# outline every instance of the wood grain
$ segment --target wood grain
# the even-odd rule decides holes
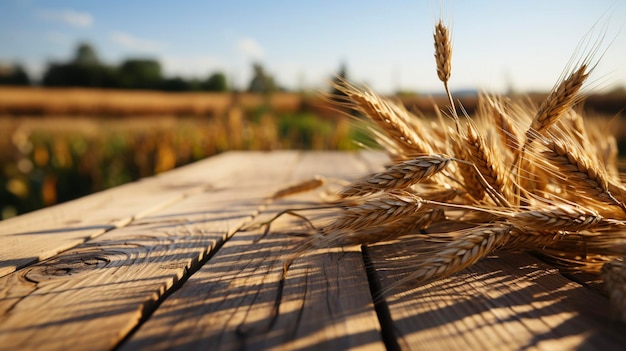
[[[485,259],[452,277],[417,287],[407,292],[399,291],[385,298],[394,324],[388,328],[394,333],[400,347],[405,350],[426,349],[449,350],[457,349],[518,350],[620,349],[626,342],[622,327],[611,322],[608,300],[600,294],[562,276],[556,269],[525,253],[503,253]],[[395,282],[402,274],[378,271],[382,286]],[[392,245],[369,248],[374,261],[392,249]]]
[[[143,325],[121,349],[126,350],[158,350],[217,349],[224,350],[247,349],[280,349],[291,350],[314,349],[383,349],[377,317],[375,313],[359,247],[313,252],[296,260],[290,269],[282,287],[280,281],[285,255],[289,254],[298,240],[287,234],[301,227],[301,223],[285,218],[275,222],[268,237],[256,242],[262,235],[261,231],[239,232],[180,289],[166,300],[148,322]],[[317,173],[331,177],[353,178],[366,172],[364,164],[348,154],[307,154],[294,171],[292,180],[306,179]],[[279,211],[319,201],[318,191],[287,198],[272,204],[259,217],[259,221],[269,218]]]
[[[268,219],[284,209],[310,206],[321,202],[324,189],[294,195],[271,202],[267,198],[277,190],[317,174],[340,178],[355,178],[380,168],[387,158],[382,153],[287,152],[231,153],[55,208],[27,215],[0,225],[0,244],[9,242],[14,234],[26,234],[27,242],[0,248],[3,263],[29,258],[41,261],[0,277],[0,350],[69,350],[296,349],[478,349],[571,350],[622,349],[626,342],[623,326],[612,322],[608,299],[596,290],[569,279],[547,263],[525,253],[505,253],[493,255],[452,277],[409,289],[397,290],[383,299],[375,312],[369,287],[383,288],[396,282],[404,272],[380,270],[379,259],[394,252],[394,244],[370,246],[364,254],[358,247],[313,251],[295,260],[284,281],[280,280],[284,259],[303,238],[295,236],[306,231],[301,220],[285,216],[273,223],[271,233],[264,237],[262,228],[237,231]],[[86,222],[107,227],[87,228]],[[76,217],[81,223],[66,223]],[[364,261],[371,263],[366,272]]]
[[[195,194],[214,188],[219,188],[221,183],[238,174],[246,167],[244,159],[255,154],[238,153],[235,152],[213,158],[154,177],[149,178],[88,196],[74,201],[2,221],[0,221],[0,277],[28,265],[46,259],[111,230],[128,225],[132,221]]]
[[[38,350],[44,347],[48,350],[95,349],[105,350],[113,348],[125,337],[171,288],[186,278],[186,274],[197,269],[200,262],[241,226],[257,214],[268,196],[284,183],[284,172],[295,165],[299,155],[295,153],[271,153],[242,158],[235,154],[226,157],[227,162],[217,164],[228,165],[216,187],[194,194],[135,220],[129,225],[111,230],[95,239],[53,257],[45,261],[0,278],[0,349]],[[182,184],[195,179],[201,179],[215,170],[215,163],[207,162],[173,173]],[[168,185],[176,188],[176,182]],[[132,191],[127,196],[135,196]]]

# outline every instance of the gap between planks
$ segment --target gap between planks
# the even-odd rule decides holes
[[[128,226],[135,220],[183,200],[187,197],[206,191],[237,173],[245,166],[231,161],[246,155],[245,153],[230,152],[165,173],[94,194],[72,201],[9,219],[0,222],[0,277],[68,250],[114,229]],[[200,172],[196,170],[213,169],[219,172]],[[251,156],[262,153],[247,153]]]
[[[475,265],[448,278],[414,287],[407,291],[398,290],[377,302],[384,338],[388,349],[418,350],[423,349],[522,349],[529,350],[562,349],[621,349],[626,342],[623,326],[613,321],[609,302],[595,276],[581,274],[561,274],[557,269],[528,253],[500,252],[482,260]],[[394,251],[393,244],[363,248],[365,262],[372,261],[369,268],[374,297],[380,292],[379,287],[395,283],[398,278],[375,262]],[[381,154],[364,154],[363,159],[373,165],[381,164]]]
[[[252,154],[241,159],[242,154],[232,154],[227,157],[238,164],[244,164],[248,171],[231,175],[220,190],[187,197],[182,201],[155,212],[135,222],[130,226],[109,231],[105,235],[67,251],[46,261],[13,273],[0,279],[0,350],[6,347],[25,349],[37,349],[45,344],[47,349],[80,349],[81,344],[100,349],[113,348],[125,334],[134,328],[144,313],[150,313],[150,308],[179,280],[184,278],[187,270],[201,262],[205,255],[255,213],[262,201],[281,185],[280,172],[294,164],[298,157],[297,153],[285,152],[272,154]],[[259,169],[272,158],[278,167]],[[196,172],[206,173],[212,170],[195,167]]]
[[[320,250],[294,261],[282,286],[280,280],[284,256],[293,250],[293,240],[288,233],[293,232],[296,222],[285,218],[275,222],[271,233],[260,241],[262,230],[236,233],[205,265],[163,303],[147,322],[120,346],[120,350],[176,350],[197,349],[210,347],[223,350],[244,349],[300,349],[325,347],[332,349],[379,349],[383,347],[378,319],[374,310],[362,257],[358,247],[333,250]],[[321,154],[307,153],[294,172],[292,182],[308,178],[316,174],[344,178],[353,178],[367,171],[362,161],[346,153]],[[307,193],[276,201],[260,214],[258,220],[268,219],[281,210],[320,202],[315,194]]]

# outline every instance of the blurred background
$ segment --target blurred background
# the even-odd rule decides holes
[[[571,58],[593,50],[589,45],[598,44],[596,57],[599,61],[586,88],[585,112],[611,120],[611,131],[618,137],[621,155],[626,154],[626,128],[619,118],[626,105],[626,32],[626,1],[603,0],[505,1],[327,1],[165,1],[99,2],[48,0],[6,0],[0,3],[0,220],[181,166],[229,150],[319,149],[350,150],[359,148],[354,142],[367,137],[320,94],[333,92],[329,83],[341,76],[403,102],[411,110],[420,110],[427,117],[433,114],[432,100],[443,102],[441,83],[437,79],[433,55],[432,31],[440,16],[452,26],[454,47],[451,90],[471,114],[479,91],[541,99],[559,79]]]

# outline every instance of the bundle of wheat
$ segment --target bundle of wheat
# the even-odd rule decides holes
[[[605,137],[586,124],[574,105],[581,100],[581,87],[595,66],[593,58],[597,45],[571,66],[539,107],[498,96],[481,95],[476,116],[459,115],[448,86],[451,75],[452,48],[449,29],[440,21],[436,26],[434,35],[437,72],[449,99],[448,118],[440,116],[439,123],[429,123],[407,111],[404,107],[365,88],[341,80],[335,87],[343,93],[342,106],[358,111],[369,120],[376,139],[386,150],[392,162],[385,170],[368,176],[344,187],[330,203],[337,210],[330,214],[332,221],[327,221],[287,260],[286,267],[300,254],[312,249],[341,245],[368,244],[401,239],[404,247],[403,254],[393,258],[393,264],[412,268],[399,284],[420,283],[444,277],[466,268],[492,252],[501,249],[523,249],[534,250],[567,267],[598,272],[602,266],[585,261],[587,257],[602,257],[601,262],[608,262],[602,270],[611,297],[626,321],[623,258],[626,253],[626,190],[617,171],[615,139]],[[422,230],[441,221],[463,223],[461,229],[432,235]]]

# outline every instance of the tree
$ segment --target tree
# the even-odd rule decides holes
[[[163,80],[161,85],[161,89],[165,91],[171,91],[176,92],[189,91],[194,90],[194,86],[193,82],[188,81],[180,77],[175,77],[171,78],[167,78]]]
[[[201,89],[207,91],[213,91],[222,92],[227,90],[227,83],[226,76],[220,72],[216,72],[209,76],[205,81],[201,83]]]
[[[28,75],[22,66],[18,64],[11,64],[7,65],[0,65],[0,85],[30,85],[30,80]]]
[[[162,81],[162,72],[160,63],[153,59],[127,59],[122,63],[118,69],[120,76],[122,87],[133,89],[159,89]]]
[[[79,65],[72,63],[50,63],[43,77],[42,84],[45,86],[52,86],[65,87],[69,86],[80,87],[94,87],[113,88],[119,86],[118,76],[114,68],[105,66]]]
[[[335,77],[334,76],[332,80],[331,93],[331,97],[334,99],[341,100],[341,97],[345,96],[345,93],[344,93],[338,89],[337,90],[337,85],[341,85],[341,82],[345,82],[348,78],[347,67],[344,61],[343,63],[341,63],[339,71]]]
[[[266,73],[262,65],[256,62],[253,66],[254,75],[249,85],[248,90],[249,92],[258,93],[270,93],[276,91],[276,86],[273,77]]]
[[[86,43],[80,43],[76,50],[73,62],[78,65],[98,65],[100,64],[95,50],[90,44]]]
[[[82,43],[77,48],[73,60],[67,63],[50,63],[44,74],[42,83],[46,86],[67,86],[90,87],[117,87],[119,84],[117,73],[115,69],[101,64],[98,59],[96,52],[90,44]]]

